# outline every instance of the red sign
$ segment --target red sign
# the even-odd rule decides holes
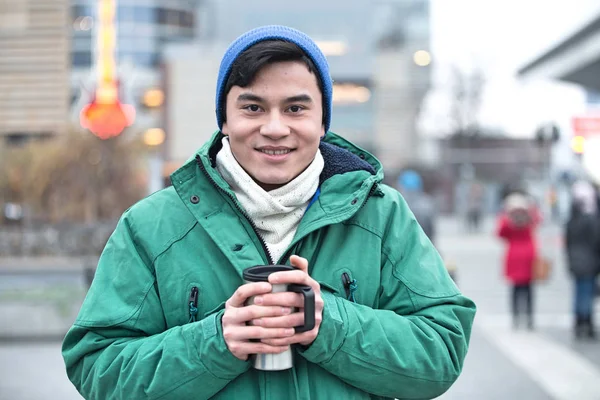
[[[133,106],[126,104],[121,104],[118,100],[114,103],[108,104],[97,103],[94,101],[83,108],[80,115],[80,122],[81,126],[88,129],[97,136],[102,139],[108,139],[119,135],[126,127],[131,125],[135,118],[135,110]]]
[[[574,136],[581,136],[586,137],[594,135],[600,135],[600,116],[581,116],[572,118],[572,124],[573,132]]]

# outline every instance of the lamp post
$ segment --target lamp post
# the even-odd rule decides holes
[[[161,147],[165,139],[165,133],[163,129],[159,128],[150,128],[144,132],[143,139],[144,143],[149,150],[148,167],[148,195],[164,188],[162,171],[163,167],[163,161]]]
[[[143,142],[149,150],[148,167],[148,194],[151,194],[163,188],[164,187],[163,174],[163,144],[165,140],[165,131],[159,127],[156,127],[145,130],[143,137]],[[160,88],[150,88],[143,93],[142,102],[143,105],[154,114],[158,114],[162,107],[164,102],[164,91]],[[158,126],[163,125],[159,121]]]

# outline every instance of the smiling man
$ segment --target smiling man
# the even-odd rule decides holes
[[[217,83],[216,108],[218,130],[190,161],[172,175],[173,186],[144,199],[125,212],[101,256],[95,278],[74,325],[64,339],[63,350],[68,376],[84,397],[92,399],[234,399],[287,399],[434,398],[445,392],[460,375],[468,346],[476,306],[461,294],[448,275],[440,257],[398,192],[382,183],[382,166],[372,155],[329,131],[331,119],[332,83],[326,59],[310,37],[289,27],[265,26],[246,33],[233,42],[223,57]],[[315,293],[314,329],[297,334],[293,328],[304,324],[303,297],[293,292],[270,293],[274,284],[308,284]],[[295,353],[293,367],[275,372],[252,368],[251,354],[277,354],[291,350]],[[296,269],[270,274],[268,282],[243,283],[244,269],[263,264],[291,264]]]

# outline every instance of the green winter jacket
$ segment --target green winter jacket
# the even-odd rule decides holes
[[[441,259],[398,192],[381,183],[383,174],[381,164],[371,155],[330,132],[320,146],[325,162],[318,197],[305,213],[291,245],[279,263],[289,263],[288,256],[295,253],[309,260],[309,274],[320,283],[324,302],[323,319],[317,339],[307,348],[297,348],[294,369],[264,373],[231,355],[223,339],[221,321],[225,302],[243,282],[241,273],[246,267],[273,262],[229,187],[216,170],[214,161],[222,136],[217,132],[195,157],[172,175],[173,186],[149,196],[125,212],[101,255],[96,275],[76,320],[63,341],[63,354],[69,379],[86,399],[357,399],[380,398],[418,399],[434,398],[447,390],[459,376],[467,350],[476,307],[473,302],[461,294],[445,270]]]

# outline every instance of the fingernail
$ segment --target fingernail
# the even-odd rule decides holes
[[[261,326],[262,322],[262,320],[260,319],[256,319],[252,321],[253,325],[257,326]]]
[[[254,303],[257,304],[262,304],[263,302],[263,298],[260,296],[258,296],[254,298]]]
[[[295,331],[293,328],[288,329],[286,330],[286,334],[291,336],[292,335],[296,332]]]
[[[291,312],[291,308],[287,307],[282,307],[281,309],[283,314],[290,314]]]

